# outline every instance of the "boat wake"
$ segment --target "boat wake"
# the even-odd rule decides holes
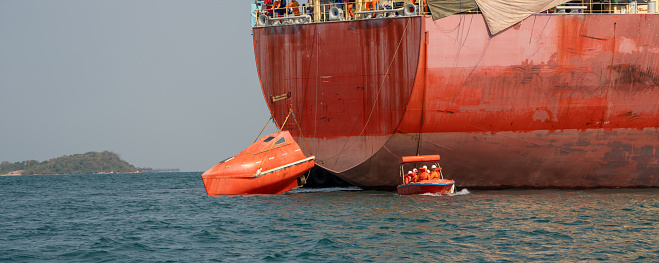
[[[449,194],[449,196],[456,196],[467,195],[471,193],[465,188],[463,188],[463,189],[459,191],[452,194]]]
[[[347,191],[362,191],[362,189],[358,187],[354,186],[349,186],[351,187],[341,187],[319,188],[300,188],[294,189],[285,193],[286,194],[291,194],[310,193],[326,193],[330,192]]]
[[[465,188],[457,192],[450,194],[444,195],[447,196],[458,196],[467,195],[471,193]],[[443,195],[435,193],[424,193],[426,194],[421,194],[419,195],[428,196],[443,196]]]

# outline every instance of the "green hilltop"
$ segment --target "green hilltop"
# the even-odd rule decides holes
[[[83,174],[106,173],[124,173],[139,172],[136,167],[121,159],[118,154],[108,151],[101,152],[90,152],[83,154],[66,155],[41,162],[33,160],[12,163],[5,161],[0,164],[0,175],[20,171],[18,174],[26,175],[47,174]]]

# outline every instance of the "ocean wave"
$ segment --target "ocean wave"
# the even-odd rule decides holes
[[[291,194],[310,193],[325,193],[343,191],[364,191],[360,188],[355,186],[351,186],[349,187],[341,187],[319,188],[298,188],[287,192],[284,194]]]
[[[458,196],[467,195],[471,193],[465,188],[461,190],[451,194],[443,195],[436,193],[429,193],[421,194],[419,195],[428,196]]]

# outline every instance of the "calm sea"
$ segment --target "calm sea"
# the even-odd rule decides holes
[[[659,189],[632,190],[622,189],[578,191],[538,190],[477,191],[463,190],[455,196],[400,196],[391,192],[360,191],[354,188],[314,189],[299,189],[285,195],[224,197],[206,196],[199,173],[165,173],[159,174],[72,175],[0,177],[0,261],[17,262],[62,261],[66,262],[135,261],[157,262],[164,261],[187,262],[412,262],[455,261],[470,262],[493,261],[576,261],[659,262]]]

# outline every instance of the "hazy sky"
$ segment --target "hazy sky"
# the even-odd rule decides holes
[[[0,161],[44,160],[64,155],[107,150],[120,154],[123,159],[134,165],[158,168],[179,168],[183,171],[206,170],[219,161],[240,151],[252,143],[267,120],[269,115],[260,87],[255,65],[250,24],[250,1],[204,0],[185,1],[141,0],[137,1],[45,0],[2,0],[0,4]],[[269,131],[275,131],[271,124]]]

